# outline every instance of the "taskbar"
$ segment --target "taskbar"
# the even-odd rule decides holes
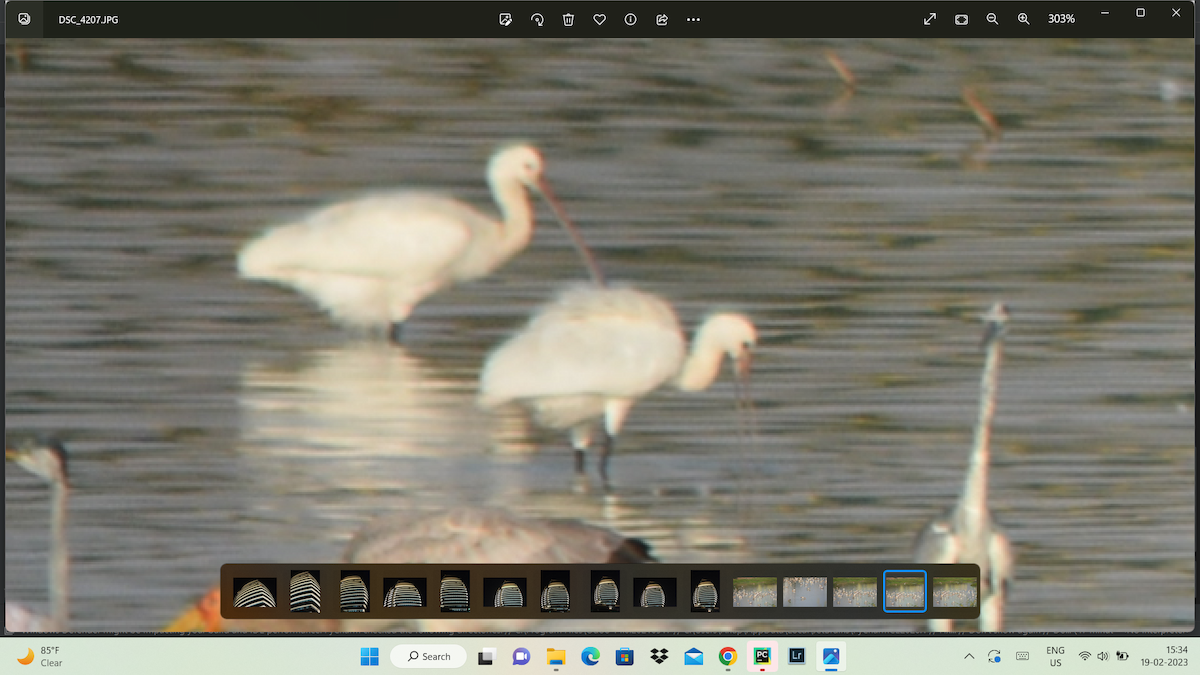
[[[22,664],[61,668],[65,672],[180,673],[209,673],[217,663],[222,674],[277,672],[364,673],[400,670],[422,671],[568,673],[757,673],[772,672],[921,673],[925,675],[988,673],[1080,673],[1187,672],[1195,668],[1194,654],[1200,641],[1191,636],[1068,636],[988,635],[869,637],[848,635],[810,636],[724,634],[719,636],[640,635],[614,636],[493,635],[487,636],[418,635],[407,636],[363,634],[325,637],[263,636],[253,639],[231,636],[151,637],[147,638],[12,636],[2,642],[6,658],[15,658]]]

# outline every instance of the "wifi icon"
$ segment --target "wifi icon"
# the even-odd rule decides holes
[[[1083,651],[1079,653],[1080,658],[1085,661],[1092,656],[1091,652]]]

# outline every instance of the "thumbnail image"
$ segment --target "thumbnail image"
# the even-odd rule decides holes
[[[892,576],[888,575],[885,579],[886,594],[885,599],[885,608],[920,608],[926,606],[925,595],[925,577]]]
[[[1192,40],[647,40],[641,41],[236,39],[31,39],[6,42],[5,244],[6,344],[5,598],[12,631],[589,631],[826,630],[1181,631],[1193,626],[1195,589],[1195,60]],[[731,579],[659,577],[641,567],[619,580],[529,578],[515,589],[454,573],[479,563],[608,569],[628,564],[834,564],[876,561],[981,565],[978,621],[932,622],[916,617],[734,620],[720,605]],[[286,619],[225,619],[221,602],[293,602],[289,575],[320,563],[351,571],[396,564],[386,578],[350,580],[320,613],[279,611]],[[782,580],[780,606],[875,606],[878,580]],[[263,589],[218,589],[221,565],[254,561],[283,565]],[[516,623],[485,606],[520,602],[530,615]],[[410,564],[436,565],[425,586],[401,578]],[[424,605],[435,619],[378,609]],[[343,578],[319,579],[332,594]]]
[[[320,613],[320,589],[319,580],[320,574],[319,570],[294,571],[290,583],[290,611],[297,613]]]
[[[783,607],[822,607],[827,606],[827,599],[828,577],[783,577]]]
[[[979,601],[978,580],[973,577],[935,577],[930,582],[931,607],[976,607]]]
[[[234,601],[234,607],[241,608],[275,608],[276,604],[274,589],[275,579],[234,579],[235,590]]]
[[[773,577],[734,577],[733,582],[733,607],[777,607],[777,578]]]
[[[418,579],[408,579],[384,578],[384,584],[385,594],[383,607],[388,608],[415,607],[424,607],[426,580],[422,578]]]
[[[340,584],[340,608],[341,612],[358,613],[366,613],[369,608],[369,574],[365,571],[356,571],[352,572],[343,572]]]
[[[877,607],[878,580],[874,577],[834,577],[832,581],[833,585],[833,607]]]

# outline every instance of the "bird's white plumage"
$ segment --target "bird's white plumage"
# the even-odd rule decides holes
[[[492,408],[514,400],[532,409],[539,423],[553,429],[570,429],[575,452],[577,473],[583,473],[585,451],[589,448],[595,419],[603,417],[605,434],[600,456],[600,476],[607,486],[607,458],[629,411],[637,399],[673,379],[682,390],[695,391],[707,388],[716,378],[724,355],[734,360],[740,378],[748,375],[750,352],[757,338],[753,324],[744,315],[718,314],[709,317],[697,331],[690,353],[672,307],[659,297],[629,287],[578,286],[566,289],[555,301],[537,311],[527,326],[490,355],[482,371],[480,404]]]
[[[525,401],[535,408],[543,424],[562,429],[603,413],[606,400],[638,398],[661,385],[678,372],[685,359],[686,344],[678,320],[669,304],[655,296],[629,288],[573,287],[536,313],[527,326],[489,356],[481,377],[481,403],[488,408],[511,401]]]
[[[308,295],[337,320],[349,325],[374,329],[403,321],[424,298],[453,283],[473,280],[491,273],[527,245],[533,232],[533,214],[527,191],[541,191],[571,234],[576,235],[542,181],[542,158],[535,148],[519,145],[500,149],[489,163],[488,180],[502,217],[497,219],[442,194],[410,191],[375,194],[325,207],[304,219],[273,228],[243,247],[237,264],[242,277],[289,285]]]
[[[267,280],[290,285],[310,296],[342,323],[366,327],[404,318],[419,301],[452,282],[468,280],[491,272],[491,268],[476,265],[474,269],[465,269],[462,263],[472,245],[483,246],[499,237],[497,225],[470,207],[441,196],[414,192],[372,196],[328,207],[299,222],[274,228],[245,247],[239,258],[239,270],[245,278]]]

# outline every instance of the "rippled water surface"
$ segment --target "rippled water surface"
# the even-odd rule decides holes
[[[384,511],[438,512],[452,505],[503,506],[525,515],[577,517],[646,540],[663,562],[907,561],[922,523],[955,503],[967,464],[982,360],[978,315],[998,299],[1012,309],[995,424],[990,501],[1019,558],[1005,627],[1017,630],[1180,630],[1194,624],[1194,98],[1163,100],[1162,82],[1194,83],[1191,41],[871,42],[102,41],[65,40],[6,44],[6,430],[60,433],[71,452],[72,627],[82,630],[155,630],[213,585],[224,562],[337,561],[354,530]],[[754,367],[757,436],[742,433],[728,373],[705,394],[655,393],[632,410],[611,466],[613,493],[577,493],[564,437],[532,428],[519,409],[486,415],[475,406],[477,372],[487,352],[566,282],[585,278],[568,239],[542,212],[532,246],[490,278],[440,294],[416,309],[401,349],[347,333],[297,293],[237,278],[235,252],[258,231],[339,198],[393,186],[439,188],[488,206],[482,168],[496,144],[525,138],[543,149],[549,180],[612,276],[669,298],[688,327],[716,307],[748,313],[762,332]],[[5,472],[5,598],[46,611],[47,490],[11,465]],[[989,143],[963,99],[966,86],[997,115],[1004,137]],[[831,49],[858,75],[857,91],[846,91],[824,55]],[[855,622],[860,630],[914,630],[920,621]],[[828,622],[795,622],[767,627],[827,630]]]

